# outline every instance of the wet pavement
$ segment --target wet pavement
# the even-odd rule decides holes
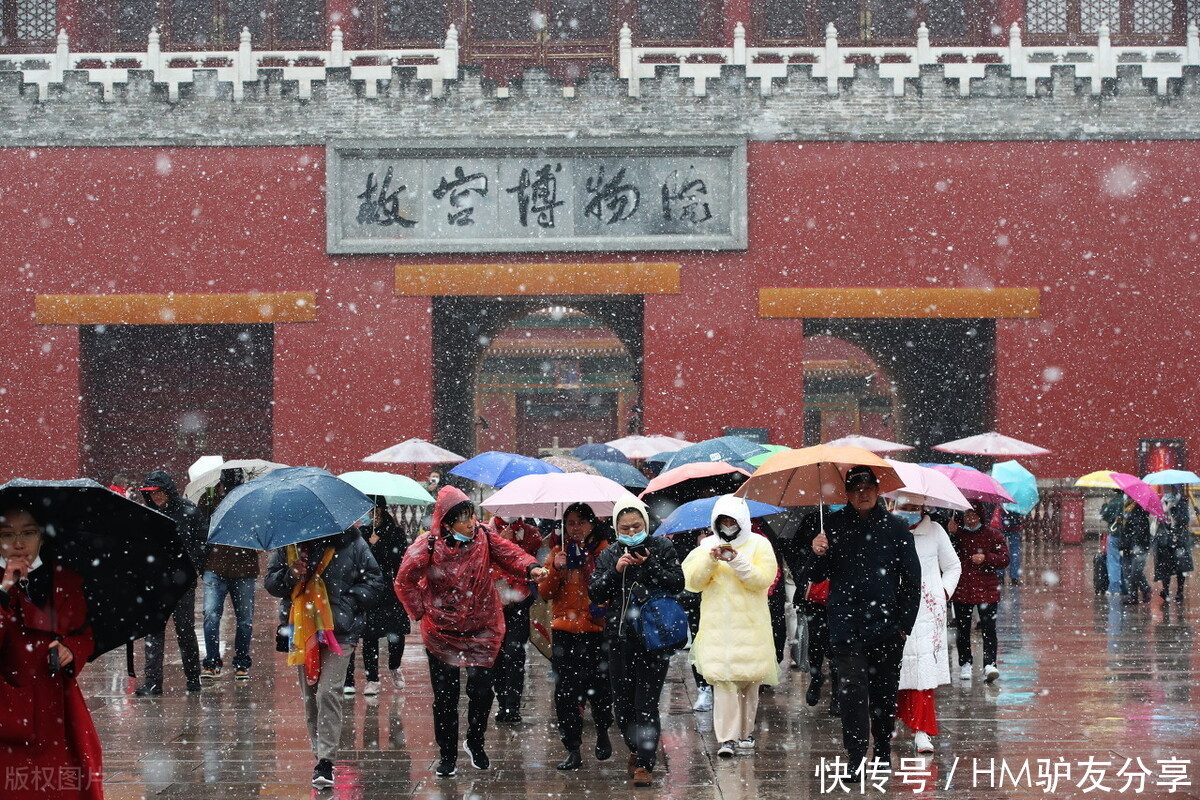
[[[168,636],[167,688],[164,697],[141,699],[129,696],[122,652],[111,653],[89,668],[83,681],[105,751],[106,798],[221,798],[330,796],[340,798],[499,798],[641,796],[735,799],[881,795],[874,786],[836,785],[834,759],[842,756],[839,723],[826,714],[827,698],[815,709],[804,704],[807,674],[792,670],[761,702],[758,747],[754,755],[718,760],[709,715],[690,711],[696,690],[682,655],[676,657],[663,695],[663,755],[652,789],[630,787],[622,751],[603,764],[590,757],[591,731],[585,728],[585,769],[563,775],[553,767],[564,756],[554,724],[547,661],[531,648],[523,725],[488,729],[487,746],[493,768],[476,772],[462,756],[457,777],[436,779],[427,667],[418,636],[409,636],[403,667],[407,689],[393,690],[386,680],[380,696],[346,698],[346,720],[333,791],[318,792],[310,787],[312,764],[295,673],[273,649],[276,602],[262,592],[257,608],[252,681],[238,685],[229,672],[198,694],[186,695],[172,634]],[[1118,596],[1095,596],[1089,576],[1094,544],[1025,546],[1026,578],[1020,587],[1006,588],[998,616],[1001,678],[993,684],[957,681],[937,691],[940,733],[933,756],[916,761],[909,732],[899,733],[887,795],[929,798],[1106,797],[1200,798],[1200,737],[1195,630],[1200,617],[1200,592],[1189,584],[1185,602],[1122,607]],[[222,635],[227,649],[232,645],[232,613],[227,610]]]

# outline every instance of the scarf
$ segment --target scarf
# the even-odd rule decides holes
[[[289,618],[292,632],[287,662],[289,666],[304,665],[306,682],[311,686],[318,683],[321,670],[320,646],[324,645],[339,656],[343,652],[335,637],[333,613],[324,581],[320,576],[333,558],[335,548],[327,547],[318,565],[307,580],[301,580],[292,588]],[[287,560],[289,567],[301,558],[297,545],[288,545]]]

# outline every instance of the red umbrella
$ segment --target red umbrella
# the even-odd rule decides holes
[[[1146,511],[1161,520],[1165,521],[1167,517],[1160,498],[1157,493],[1151,486],[1135,476],[1129,474],[1113,472],[1111,477],[1121,490]]]

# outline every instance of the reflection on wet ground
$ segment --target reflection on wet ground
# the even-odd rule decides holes
[[[590,731],[585,731],[585,769],[564,775],[553,768],[563,755],[553,720],[548,663],[532,648],[522,726],[489,729],[487,746],[494,768],[475,772],[462,757],[456,778],[436,779],[427,667],[418,637],[410,636],[403,666],[408,688],[346,699],[347,713],[334,789],[319,794],[309,787],[312,765],[295,674],[272,649],[276,604],[262,593],[257,611],[253,680],[237,685],[229,672],[199,694],[187,696],[170,635],[166,696],[146,700],[129,697],[122,652],[109,654],[87,672],[84,681],[105,751],[106,797],[215,798],[329,796],[343,798],[604,797],[607,793],[682,798],[799,798],[847,795],[834,786],[834,758],[841,756],[839,724],[825,713],[826,702],[813,709],[804,703],[807,674],[793,670],[762,700],[758,752],[726,761],[716,758],[710,715],[691,712],[695,689],[682,654],[676,658],[663,698],[665,762],[652,789],[629,788],[622,753],[602,764],[589,759]],[[1123,607],[1116,596],[1095,596],[1089,579],[1094,546],[1026,546],[1026,579],[1021,586],[1005,589],[998,620],[1001,677],[995,684],[956,681],[937,690],[941,730],[933,756],[916,762],[909,732],[901,731],[895,749],[895,774],[885,787],[893,796],[978,798],[1124,796],[1200,798],[1200,724],[1193,696],[1198,667],[1194,631],[1200,611],[1200,594],[1190,585],[1186,602]],[[232,615],[227,611],[223,635],[227,648],[232,644]]]

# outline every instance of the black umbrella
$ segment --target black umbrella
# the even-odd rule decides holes
[[[0,509],[14,505],[26,506],[46,531],[46,550],[59,563],[82,576],[95,645],[90,661],[106,652],[145,635],[162,630],[182,595],[196,579],[196,574],[172,518],[130,500],[89,479],[53,481],[15,479],[0,487]]]

